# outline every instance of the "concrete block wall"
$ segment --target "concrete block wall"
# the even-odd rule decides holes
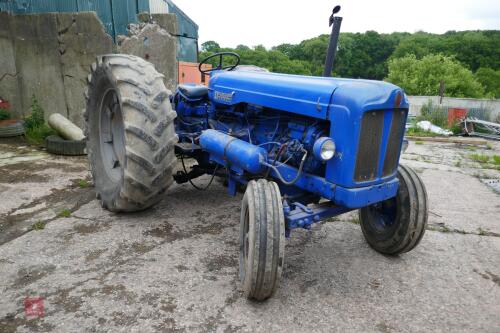
[[[0,96],[10,102],[13,108],[12,112],[16,118],[22,118],[29,114],[33,96],[37,99],[45,111],[46,118],[53,113],[59,113],[67,117],[82,128],[83,124],[82,110],[86,107],[83,95],[90,66],[95,60],[96,55],[118,52],[133,54],[143,57],[147,55],[161,73],[165,75],[165,83],[169,89],[175,90],[177,76],[176,41],[165,29],[157,27],[151,31],[134,39],[135,43],[130,41],[120,47],[116,47],[97,16],[94,12],[31,14],[25,15],[11,15],[0,11]],[[172,16],[175,23],[175,15],[168,15],[164,19],[172,24]]]
[[[496,99],[481,99],[459,98],[444,97],[441,104],[442,106],[449,107],[471,109],[480,109],[488,111],[490,119],[485,119],[494,122],[500,122],[500,100]],[[431,101],[433,105],[439,105],[440,101],[440,96],[408,96],[410,107],[410,114],[416,116],[420,115],[422,107]]]
[[[168,90],[175,91],[177,84],[178,73],[177,52],[177,19],[175,14],[151,14],[143,13],[138,15],[138,18],[141,23],[131,25],[129,36],[119,36],[117,50],[121,53],[136,55],[145,59],[150,62],[155,66],[156,70],[165,75],[164,81]]]

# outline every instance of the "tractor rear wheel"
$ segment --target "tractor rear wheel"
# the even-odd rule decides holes
[[[173,182],[172,173],[176,160],[173,147],[178,140],[173,123],[176,113],[172,109],[169,98],[170,93],[165,87],[162,75],[157,72],[153,65],[138,57],[115,54],[96,57],[98,61],[91,66],[91,73],[88,78],[88,90],[85,94],[87,102],[84,116],[86,123],[87,150],[97,195],[103,207],[114,212],[130,212],[143,210],[160,201],[161,195]]]
[[[419,244],[425,232],[428,216],[428,211],[427,194],[423,183],[420,178],[411,168],[401,165],[398,170],[399,187],[398,192],[396,197],[361,209],[359,212],[360,224],[365,238],[371,247],[377,251],[384,254],[395,255],[411,251],[414,248]]]
[[[240,278],[246,298],[262,301],[268,299],[278,288],[284,261],[285,229],[284,216],[280,191],[276,183],[262,180],[249,181],[242,203],[240,226]]]

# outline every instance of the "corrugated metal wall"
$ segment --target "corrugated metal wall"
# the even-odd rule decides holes
[[[149,12],[152,14],[160,14],[167,13],[169,12],[167,2],[164,0],[149,0]]]
[[[187,62],[198,62],[198,25],[193,21],[178,7],[170,0],[165,0],[168,4],[168,8],[170,13],[175,13],[178,19],[178,28],[179,32],[178,43],[178,59]]]
[[[170,0],[0,0],[0,10],[21,14],[26,13],[61,12],[95,11],[101,20],[107,31],[114,38],[120,34],[126,35],[129,23],[137,23],[137,14],[141,12],[162,13],[173,13],[177,15],[179,27],[178,59],[182,61],[191,62],[197,62],[198,58],[198,25],[194,22]]]

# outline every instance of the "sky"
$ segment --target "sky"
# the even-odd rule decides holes
[[[339,3],[343,8],[338,15],[343,17],[342,32],[364,32],[368,30],[374,30],[381,33],[388,33],[396,31],[415,32],[421,30],[434,33],[443,33],[450,30],[473,30],[500,29],[500,0],[332,0],[173,0],[175,4],[179,7],[199,25],[200,45],[205,41],[214,40],[224,47],[235,47],[240,44],[255,46],[261,44],[268,48],[284,43],[298,43],[303,40],[315,37],[321,34],[329,33],[328,20],[334,6]]]

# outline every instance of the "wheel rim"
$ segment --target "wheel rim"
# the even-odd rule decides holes
[[[122,177],[123,169],[125,161],[125,153],[124,130],[123,117],[119,101],[118,96],[115,90],[110,89],[105,93],[101,104],[100,113],[100,150],[104,168],[107,175],[113,182],[118,183]]]
[[[367,207],[368,218],[368,222],[374,231],[381,234],[386,232],[396,226],[397,212],[397,198],[392,198],[379,203],[377,203],[371,206]]]

